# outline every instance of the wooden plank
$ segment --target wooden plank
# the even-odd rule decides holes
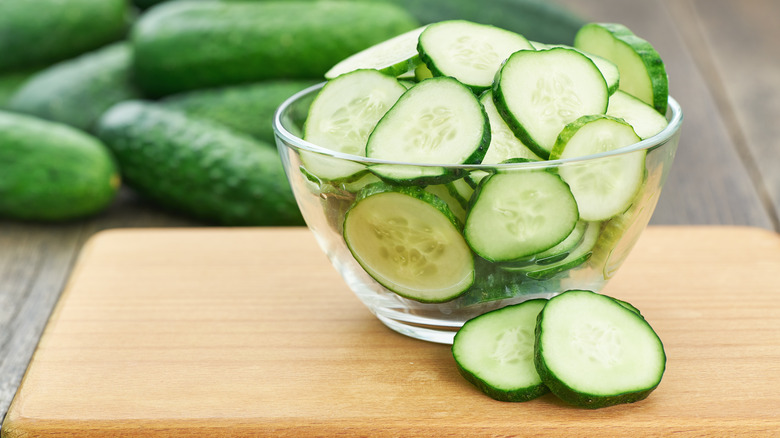
[[[725,224],[748,225],[770,228],[774,225],[730,136],[711,91],[691,51],[699,48],[689,46],[688,39],[681,29],[691,17],[676,17],[671,14],[663,0],[564,0],[559,1],[589,20],[594,21],[622,23],[653,44],[664,60],[670,80],[670,92],[681,104],[685,117],[679,149],[671,172],[651,223],[656,224]],[[764,55],[745,50],[745,56],[759,58]]]
[[[766,196],[775,216],[780,215],[780,150],[780,124],[776,123],[780,116],[780,50],[776,44],[780,39],[780,28],[777,24],[780,16],[780,2],[773,0],[744,0],[740,1],[718,0],[688,0],[668,2],[681,16],[688,10],[693,19],[686,19],[684,30],[690,33],[699,32],[701,37],[695,58],[705,73],[708,82],[719,97],[717,104],[726,122],[733,140],[741,150],[741,155],[758,177],[760,191]]]
[[[780,380],[776,379],[780,357],[780,335],[775,326],[780,314],[780,295],[776,293],[775,275],[780,264],[780,236],[762,229],[731,227],[661,227],[647,229],[629,260],[604,291],[638,305],[664,342],[668,357],[667,371],[659,388],[642,402],[594,411],[571,408],[550,395],[524,404],[499,403],[483,395],[459,376],[447,346],[414,340],[388,330],[370,314],[344,284],[306,229],[116,230],[101,234],[89,243],[45,333],[3,427],[3,438],[34,437],[277,436],[394,436],[419,434],[422,429],[432,436],[609,436],[614,434],[652,436],[768,436],[780,432]]]

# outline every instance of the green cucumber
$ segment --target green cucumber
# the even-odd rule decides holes
[[[287,80],[281,79],[264,81],[247,84],[191,91],[172,95],[159,101],[161,105],[167,108],[181,111],[192,117],[202,118],[218,122],[241,132],[248,134],[257,139],[273,145],[275,140],[272,125],[273,115],[281,103],[295,93],[315,84],[315,80]]]
[[[394,78],[370,69],[360,69],[345,74],[327,82],[312,103],[305,123],[303,139],[315,145],[330,151],[362,157],[366,155],[369,136],[373,131],[378,122],[407,90]],[[324,180],[338,180],[351,179],[365,171],[365,167],[359,163],[333,158],[307,151],[301,151],[302,165],[311,173]]]
[[[499,173],[484,179],[478,188],[464,228],[464,236],[475,253],[489,261],[500,262],[517,260],[547,250],[564,240],[576,226],[578,219],[577,204],[568,186],[556,174],[543,170]]]
[[[489,88],[492,84],[496,72],[504,61],[513,53],[519,50],[534,50],[529,41],[521,35],[504,29],[463,20],[451,20],[430,24],[419,37],[418,51],[422,60],[434,76],[451,76],[478,92]]]
[[[109,43],[119,40],[124,36],[129,26],[131,10],[126,0],[6,0],[0,2],[0,72],[6,72],[45,66],[98,48]]]
[[[587,291],[573,291],[565,292],[550,299],[539,314],[535,332],[534,360],[536,369],[542,381],[557,397],[575,406],[592,409],[639,401],[647,397],[659,384],[665,370],[666,358],[663,346],[658,336],[644,318],[611,298]]]
[[[160,96],[193,89],[230,85],[276,78],[319,78],[339,61],[376,43],[418,27],[419,23],[400,7],[383,2],[367,3],[350,1],[200,2],[175,1],[162,4],[145,12],[134,26],[131,37],[134,49],[134,72],[139,86],[151,96]]]
[[[558,135],[567,124],[584,115],[605,113],[608,102],[608,92],[604,78],[592,60],[574,49],[554,48],[549,50],[535,51],[521,50],[511,55],[501,68],[493,86],[493,95],[496,106],[505,122],[519,138],[541,158],[548,158]]]
[[[387,75],[396,77],[414,70],[420,63],[419,55],[417,51],[418,38],[426,27],[422,26],[365,49],[342,60],[325,73],[325,79],[332,79],[343,74],[359,69],[375,69]]]
[[[534,299],[488,312],[466,322],[456,334],[452,346],[452,353],[461,375],[487,395],[499,401],[518,402],[528,401],[549,392],[548,388],[543,384],[534,364],[534,350],[536,319],[548,300]]]
[[[466,291],[474,282],[474,263],[472,254],[460,233],[459,223],[444,201],[418,187],[401,187],[376,183],[365,187],[347,212],[344,220],[343,235],[348,248],[358,263],[379,283],[391,291],[403,297],[422,302],[443,302],[453,300]]]
[[[27,80],[24,84],[12,97],[8,105],[9,110],[33,115],[42,118],[67,124],[89,132],[98,118],[111,106],[122,101],[140,98],[141,94],[132,83],[130,76],[131,64],[131,48],[126,42],[112,44],[69,60],[63,61],[40,71]]]
[[[574,47],[607,59],[617,65],[620,72],[620,84],[619,89],[636,97],[655,108],[662,115],[666,114],[668,95],[668,79],[663,61],[660,56],[650,43],[636,35],[624,25],[612,23],[588,23],[579,30],[574,41]]]
[[[426,165],[445,164],[468,164],[479,163],[483,157],[490,140],[490,129],[488,119],[482,106],[470,90],[455,79],[447,77],[438,77],[425,80],[405,92],[377,124],[366,143],[366,156],[375,159]],[[446,180],[447,172],[441,167],[382,165],[372,166],[371,170],[382,178],[399,181],[412,181],[420,179],[435,180],[440,177]]]
[[[0,74],[0,109],[5,109],[11,98],[16,92],[37,70],[30,70],[28,71],[17,72]]]
[[[279,155],[272,147],[220,124],[196,118],[147,102],[129,101],[112,106],[98,121],[96,132],[114,153],[125,181],[130,187],[162,207],[208,222],[226,225],[300,225],[304,223],[284,172]]]
[[[105,145],[95,138],[68,126],[24,115],[0,111],[0,217],[20,220],[50,222],[70,220],[97,214],[109,206],[115,197],[120,181],[117,166]]]
[[[607,111],[607,115],[622,119],[630,124],[641,139],[649,138],[661,132],[668,124],[667,119],[659,113],[652,107],[627,93],[619,90],[610,97]]]
[[[631,205],[644,179],[646,151],[641,150],[599,158],[580,163],[570,163],[559,168],[558,172],[570,187],[576,199],[582,220],[599,221],[608,219],[624,211]],[[562,131],[550,155],[551,159],[569,159],[595,154],[612,152],[620,148],[637,143],[641,140],[630,125],[622,120],[604,115],[584,116],[570,124]]]

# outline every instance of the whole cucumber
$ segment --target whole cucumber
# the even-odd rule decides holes
[[[320,78],[335,63],[358,51],[418,26],[418,22],[402,8],[392,4],[342,1],[192,2],[183,1],[160,4],[144,13],[134,27],[131,35],[134,51],[135,77],[140,87],[151,96],[156,97],[182,91],[279,78]]]
[[[97,48],[122,38],[127,30],[131,15],[130,7],[126,0],[1,0],[0,5],[0,64],[0,72],[11,71],[47,65]]]
[[[29,116],[0,111],[0,217],[22,220],[39,221],[61,221],[83,217],[100,212],[108,206],[114,198],[120,182],[118,170],[109,150],[96,138],[68,126],[39,119]]]
[[[125,182],[139,193],[163,207],[200,220],[225,225],[302,225],[303,221],[282,166],[280,157],[274,148],[215,122],[189,117],[181,112],[164,108],[157,104],[139,101],[126,101],[111,108],[98,120],[96,132],[114,153]]]

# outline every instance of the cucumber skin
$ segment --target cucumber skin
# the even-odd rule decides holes
[[[81,218],[99,213],[110,205],[120,184],[119,174],[115,161],[106,147],[94,137],[65,125],[38,119],[30,116],[0,111],[0,216],[17,220],[43,222],[57,222]]]
[[[147,102],[127,101],[114,106],[97,122],[97,133],[115,154],[124,178],[129,186],[161,206],[200,220],[224,225],[243,226],[278,225],[300,225],[304,223],[284,172],[278,153],[271,147],[219,124],[189,117],[181,113]]]
[[[169,96],[158,102],[164,107],[184,112],[189,116],[207,119],[218,122],[272,145],[275,141],[272,125],[272,120],[276,109],[285,100],[293,94],[317,83],[315,80],[270,80],[255,83],[192,91]]]
[[[188,90],[250,82],[273,78],[319,78],[337,62],[356,52],[409,30],[419,27],[419,23],[404,10],[394,5],[382,3],[285,1],[281,2],[171,2],[162,4],[147,11],[135,25],[131,37],[134,49],[136,78],[140,87],[151,96],[156,97]]]
[[[656,389],[660,382],[652,387],[641,391],[620,394],[613,396],[603,396],[580,393],[567,386],[548,368],[544,359],[544,352],[541,346],[542,325],[545,309],[542,309],[537,318],[537,323],[535,331],[535,341],[534,362],[539,376],[552,393],[562,400],[577,407],[591,409],[597,409],[616,405],[636,402],[645,399]],[[638,313],[620,303],[611,297],[602,296],[607,300],[631,313],[641,320],[646,323],[643,317]],[[568,290],[549,300],[551,301],[566,293],[572,292],[576,293],[583,292],[599,295],[593,292],[581,290]]]
[[[122,101],[141,98],[141,93],[132,83],[130,76],[131,50],[128,43],[123,42],[112,44],[72,59],[60,62],[37,73],[22,85],[11,98],[7,106],[10,110],[33,115],[42,118],[67,124],[85,131],[90,131],[98,118],[111,106]]]
[[[602,119],[610,120],[627,126],[634,130],[629,123],[621,119],[603,114],[597,114],[593,115],[586,115],[579,118],[565,126],[559,135],[550,153],[549,160],[555,160],[560,158],[567,144],[574,135],[584,126],[592,122]]]
[[[7,0],[0,3],[0,72],[12,71],[34,67],[42,67],[97,48],[120,39],[125,35],[131,16],[130,8],[126,0]]]
[[[668,78],[663,61],[658,53],[650,43],[642,38],[636,35],[628,28],[624,25],[617,23],[587,23],[581,28],[586,30],[590,27],[600,27],[611,33],[613,37],[632,48],[640,57],[644,63],[648,73],[653,91],[653,102],[649,103],[662,115],[666,115],[668,104],[668,97],[669,93],[668,82]],[[577,47],[577,36],[575,36],[575,47]],[[594,53],[599,56],[604,56]]]
[[[494,399],[499,401],[510,402],[524,402],[532,400],[550,392],[549,388],[543,383],[530,387],[518,389],[513,391],[500,390],[495,388],[487,382],[465,369],[456,358],[455,362],[458,370],[462,377],[463,377],[485,394]],[[504,307],[486,313],[475,318],[479,318],[508,308]],[[548,301],[545,299],[532,299],[513,306],[522,305],[525,303],[541,301]],[[454,355],[454,340],[452,349]],[[454,335],[457,339],[458,334]],[[468,324],[468,320],[464,325]]]

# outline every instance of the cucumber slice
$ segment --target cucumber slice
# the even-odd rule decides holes
[[[460,199],[454,195],[452,191],[448,186],[448,184],[439,184],[435,185],[429,185],[424,188],[425,191],[433,194],[442,200],[446,202],[453,214],[459,221],[461,224],[465,222],[466,214],[466,209]]]
[[[547,250],[565,239],[573,230],[578,220],[578,214],[576,202],[568,187],[558,175],[543,170],[533,171],[499,173],[484,179],[475,193],[475,200],[469,212],[464,230],[465,237],[474,252],[487,260],[496,262],[517,260]]]
[[[365,49],[346,58],[335,65],[325,74],[325,79],[332,79],[349,72],[359,69],[374,69],[390,76],[399,76],[414,69],[420,62],[417,47],[419,36],[426,27],[422,26]]]
[[[569,123],[584,115],[593,114],[602,114],[607,110],[608,96],[606,82],[597,67],[588,57],[573,49],[555,48],[547,50],[537,51],[522,50],[511,55],[500,70],[493,88],[494,101],[500,114],[518,138],[541,158],[548,158],[559,133]]]
[[[452,353],[460,373],[470,382],[491,398],[502,401],[517,402],[528,401],[549,392],[537,373],[534,363],[534,334],[537,317],[547,300],[535,299],[489,312],[468,321],[462,327],[455,335],[452,346]]]
[[[617,65],[620,73],[620,84],[619,89],[636,97],[655,108],[660,114],[665,115],[668,101],[668,79],[663,61],[660,56],[650,43],[636,35],[624,25],[612,23],[588,23],[579,30],[575,37],[574,46],[582,50],[610,60]]]
[[[491,130],[491,140],[487,151],[482,161],[482,164],[495,164],[504,162],[509,159],[516,158],[523,158],[537,161],[542,159],[518,139],[500,115],[493,101],[492,91],[488,90],[481,95],[480,100],[488,117]]]
[[[498,27],[461,20],[450,20],[429,25],[420,36],[418,50],[422,59],[434,76],[449,76],[457,79],[477,92],[481,92],[491,86],[496,72],[504,61],[513,53],[519,50],[534,50],[529,41],[521,35]]]
[[[653,136],[661,132],[668,124],[667,119],[659,113],[652,107],[627,93],[618,91],[610,97],[608,107],[606,114],[614,117],[623,119],[631,125],[640,138],[645,139]]]
[[[563,241],[551,248],[535,255],[535,263],[541,265],[547,265],[559,261],[568,256],[570,250],[576,247],[581,242],[586,230],[588,226],[588,222],[580,220],[570,234]]]
[[[543,383],[559,398],[578,407],[597,408],[638,401],[647,397],[659,384],[665,369],[666,358],[661,341],[650,325],[640,316],[611,298],[587,291],[567,291],[549,300],[538,316],[534,358],[537,371]]]
[[[567,45],[557,44],[548,44],[533,42],[532,43],[536,50],[545,50],[558,47],[573,49],[578,51],[592,60],[602,74],[607,84],[609,94],[612,95],[619,89],[619,83],[620,77],[619,70],[616,64],[604,58],[578,49]]]
[[[503,269],[514,272],[522,272],[529,278],[536,280],[546,280],[551,278],[560,273],[568,271],[583,264],[591,258],[595,246],[600,234],[600,223],[596,223],[588,222],[581,240],[576,247],[570,250],[563,259],[542,264],[528,264],[516,266],[506,265]]]
[[[454,197],[459,200],[464,209],[467,209],[470,204],[470,200],[474,192],[474,189],[465,179],[461,178],[448,183],[447,186],[453,196]]]
[[[474,282],[474,263],[472,253],[461,235],[457,220],[444,201],[418,187],[405,187],[391,186],[384,183],[376,183],[368,186],[359,193],[355,202],[345,214],[343,233],[347,246],[356,260],[372,278],[391,291],[405,298],[428,303],[450,301],[465,292]]]
[[[351,72],[327,82],[311,104],[304,128],[304,140],[319,146],[336,152],[358,156],[364,156],[367,139],[378,121],[395,103],[406,90],[397,80],[382,74],[375,70],[364,69]],[[310,173],[323,180],[335,180],[353,178],[357,174],[367,169],[361,164],[302,150],[301,158],[304,168]]]
[[[645,149],[633,152],[595,159],[579,163],[570,163],[558,169],[559,174],[570,187],[576,199],[581,218],[588,221],[599,221],[608,219],[625,211],[631,204],[641,186],[645,171]],[[550,155],[550,159],[567,159],[611,151],[636,143],[641,140],[629,124],[619,119],[604,115],[585,116],[570,124],[562,131]]]
[[[369,137],[366,147],[366,156],[376,159],[424,164],[467,164],[478,163],[482,160],[490,140],[489,122],[482,106],[470,90],[454,79],[446,77],[426,79],[405,92],[397,102],[378,123]],[[417,178],[430,179],[438,174],[443,176],[447,173],[443,167],[380,165],[372,167],[372,171],[384,179],[406,181]],[[423,173],[416,177],[415,172]]]

